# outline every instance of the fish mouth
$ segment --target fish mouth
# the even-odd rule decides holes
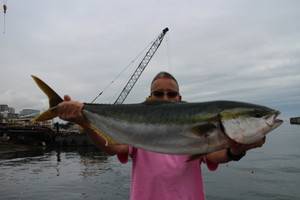
[[[277,119],[277,118],[280,113],[278,110],[276,113],[272,114],[268,117],[267,116],[266,123],[267,125],[273,129],[278,127],[279,126],[283,123],[283,120],[279,119]]]

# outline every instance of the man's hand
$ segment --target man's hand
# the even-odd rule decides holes
[[[85,123],[86,123],[86,119],[84,117],[82,113],[83,105],[84,107],[83,103],[76,101],[71,100],[70,96],[66,95],[64,97],[64,101],[58,105],[58,109],[57,109],[59,117],[64,120],[73,122],[78,124],[81,125]]]
[[[241,144],[237,143],[232,140],[231,143],[230,147],[229,149],[225,149],[207,154],[206,156],[206,160],[210,162],[217,163],[224,163],[228,162],[232,160],[232,158],[228,157],[228,151],[230,151],[231,156],[233,156],[238,160],[245,155],[246,151],[250,150],[251,149],[261,147],[265,142],[265,138],[262,139],[262,140],[252,144]]]
[[[255,148],[262,147],[265,142],[265,138],[266,140],[265,136],[263,139],[255,143],[251,144],[241,144],[234,142],[233,141],[230,149],[230,152],[234,155],[238,155],[242,154],[251,149]]]

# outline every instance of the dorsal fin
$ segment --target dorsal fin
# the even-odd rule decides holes
[[[174,102],[165,101],[161,100],[147,100],[143,102],[142,103],[142,104],[149,105],[154,105],[169,104],[174,104]]]
[[[173,102],[165,100],[154,100],[148,97],[143,103],[142,101],[142,104],[149,105],[154,105],[169,104],[184,104],[188,102],[185,101]]]

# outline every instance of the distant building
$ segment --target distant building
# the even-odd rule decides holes
[[[0,112],[0,124],[3,123],[5,123],[5,120],[2,114]]]
[[[8,113],[7,118],[11,119],[15,119],[19,118],[19,114],[15,113]]]
[[[10,107],[6,104],[0,104],[0,118],[1,118],[0,122],[3,122],[8,119],[14,119],[18,118],[18,114],[15,113],[15,109],[12,107]]]
[[[8,113],[13,114],[15,114],[15,109],[12,107],[8,107]]]
[[[37,115],[40,114],[40,110],[30,109],[24,109],[20,111],[20,117],[28,117],[26,116],[30,117],[28,116],[33,117]]]
[[[0,104],[0,112],[6,112],[7,111],[8,113],[9,108],[7,104]]]
[[[6,119],[7,117],[8,119],[8,111],[1,111],[0,113],[2,117]]]

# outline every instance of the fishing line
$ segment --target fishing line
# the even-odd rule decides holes
[[[169,37],[171,36],[167,35],[166,38],[167,53],[167,57],[168,69],[170,72],[171,74],[172,72],[172,67],[171,58],[170,53],[171,55],[170,50],[170,44]]]
[[[6,30],[6,25],[5,14],[4,12],[4,16],[3,29],[3,34],[5,34]]]
[[[136,61],[147,48],[148,50],[148,47],[157,39],[152,40],[134,59],[130,61],[128,65],[126,66],[125,67],[109,84],[105,87],[104,88],[91,102],[92,103],[94,103],[97,99],[98,98],[103,94],[103,92],[107,90],[121,75]]]
[[[3,21],[4,19],[3,24],[3,34],[5,34],[6,30],[6,18],[5,20],[7,9],[7,0],[5,0],[5,2],[4,0],[2,4],[3,12]]]

